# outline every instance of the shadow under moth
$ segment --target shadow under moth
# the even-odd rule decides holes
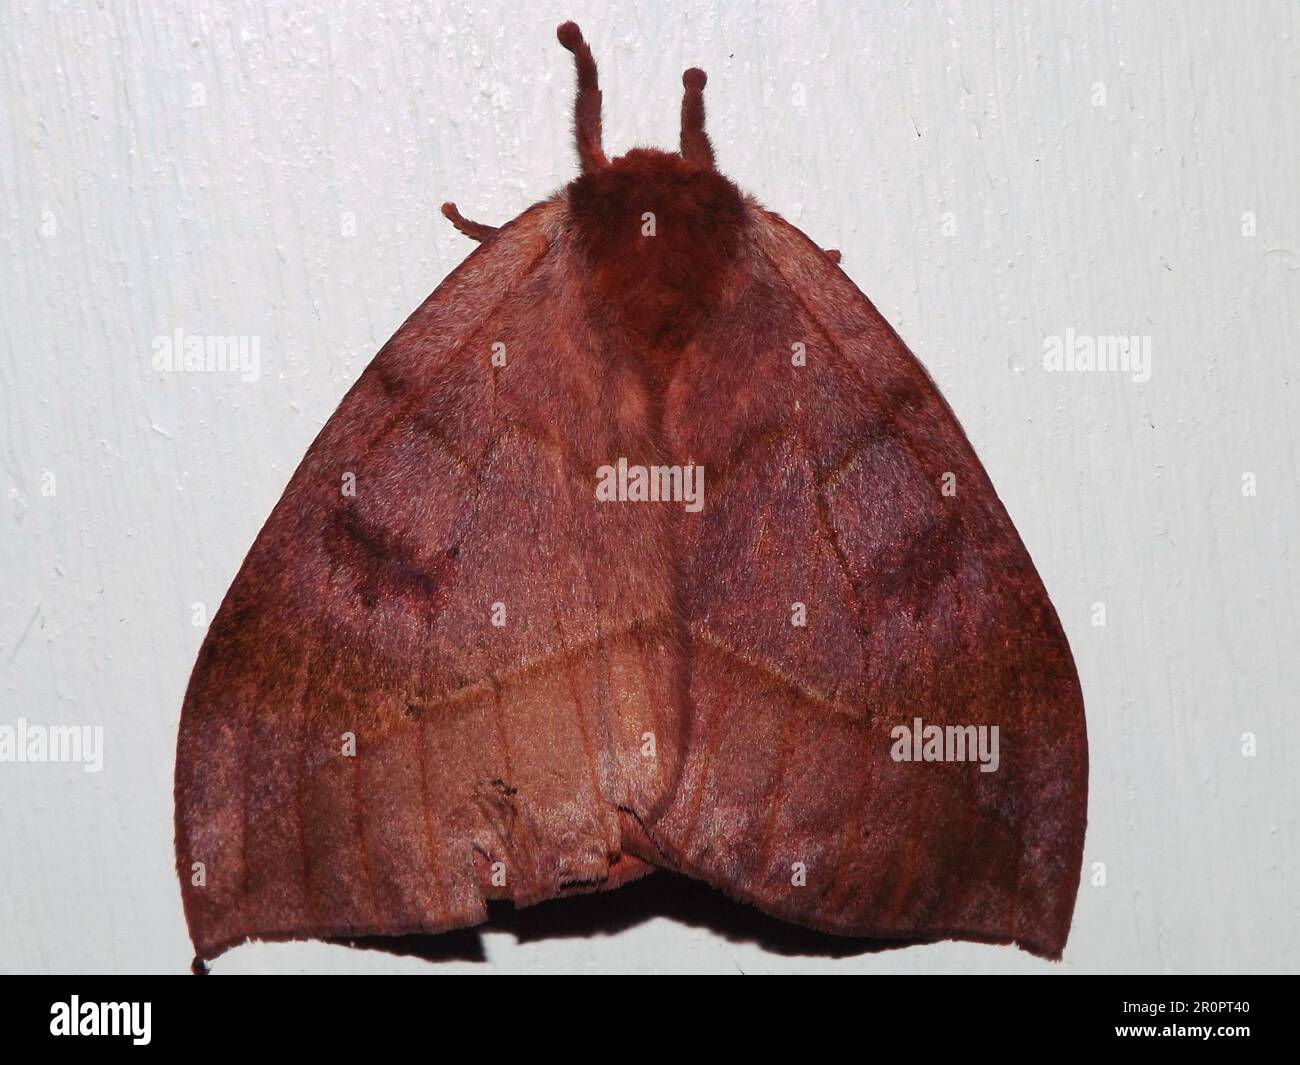
[[[613,160],[603,153],[597,65],[577,26],[566,22],[557,34],[576,61],[575,133],[581,173],[565,188],[498,229],[443,211],[478,247],[420,306],[367,367],[311,446],[245,560],[202,644],[183,705],[175,777],[176,860],[197,965],[250,938],[275,940],[436,933],[484,922],[489,899],[521,905],[619,886],[659,868],[699,879],[776,917],[827,933],[920,942],[959,937],[1061,956],[1079,882],[1086,814],[1087,754],[1081,690],[1064,632],[1025,548],[950,408],[902,341],[824,249],[720,175],[704,128],[703,71],[685,72],[679,153],[637,148]]]

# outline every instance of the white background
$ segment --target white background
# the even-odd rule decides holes
[[[553,35],[564,17],[580,21],[602,65],[606,149],[675,144],[683,67],[708,70],[707,111],[720,169],[826,246],[844,249],[844,266],[930,369],[966,427],[1039,567],[1072,642],[1086,695],[1092,770],[1084,878],[1064,962],[1053,966],[1010,948],[951,943],[842,958],[787,956],[695,924],[657,917],[614,934],[526,941],[489,931],[484,962],[432,962],[319,944],[243,946],[216,962],[219,971],[1178,971],[1296,970],[1299,925],[1297,528],[1296,365],[1300,335],[1300,9],[1293,3],[562,3],[54,3],[18,0],[0,15],[0,490],[0,723],[103,724],[106,767],[0,764],[0,971],[184,971],[191,956],[173,870],[171,780],[178,707],[204,629],[191,623],[196,602],[212,612],[306,447],[375,350],[472,246],[437,214],[445,198],[484,222],[502,222],[573,177],[571,61]],[[1044,338],[1065,331],[1151,336],[1152,379],[1044,372]],[[175,331],[260,336],[262,379],[154,372],[152,340]]]

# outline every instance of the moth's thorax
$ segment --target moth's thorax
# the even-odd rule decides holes
[[[733,184],[717,172],[671,153],[637,148],[600,169],[583,174],[567,188],[567,200],[580,247],[590,269],[589,291],[593,316],[623,333],[653,360],[672,362],[688,338],[716,308],[735,260],[745,216],[744,198]]]

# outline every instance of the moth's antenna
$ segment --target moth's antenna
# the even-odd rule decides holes
[[[465,218],[458,210],[454,202],[447,202],[441,205],[441,212],[453,225],[460,232],[471,239],[480,242],[497,232],[498,227],[472,221]]]
[[[557,36],[561,44],[574,55],[577,78],[577,90],[574,108],[574,122],[576,145],[582,172],[586,173],[606,166],[607,162],[601,146],[601,96],[595,60],[577,25],[569,20],[558,27]]]
[[[681,111],[681,155],[687,160],[712,168],[714,164],[713,150],[709,139],[704,130],[705,114],[703,98],[703,90],[707,82],[707,76],[704,71],[697,68],[690,68],[683,73],[684,94]]]

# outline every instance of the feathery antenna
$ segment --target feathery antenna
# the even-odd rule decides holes
[[[597,67],[593,55],[578,26],[569,20],[558,27],[557,34],[560,43],[573,54],[577,76],[577,90],[574,108],[574,126],[577,152],[583,173],[607,166],[607,161],[601,146],[601,94],[598,83]]]
[[[687,160],[710,168],[714,168],[714,156],[710,141],[704,129],[705,113],[703,98],[703,90],[707,82],[707,76],[704,71],[697,68],[690,68],[683,73],[684,92],[681,111],[681,131],[680,135],[681,155]]]

